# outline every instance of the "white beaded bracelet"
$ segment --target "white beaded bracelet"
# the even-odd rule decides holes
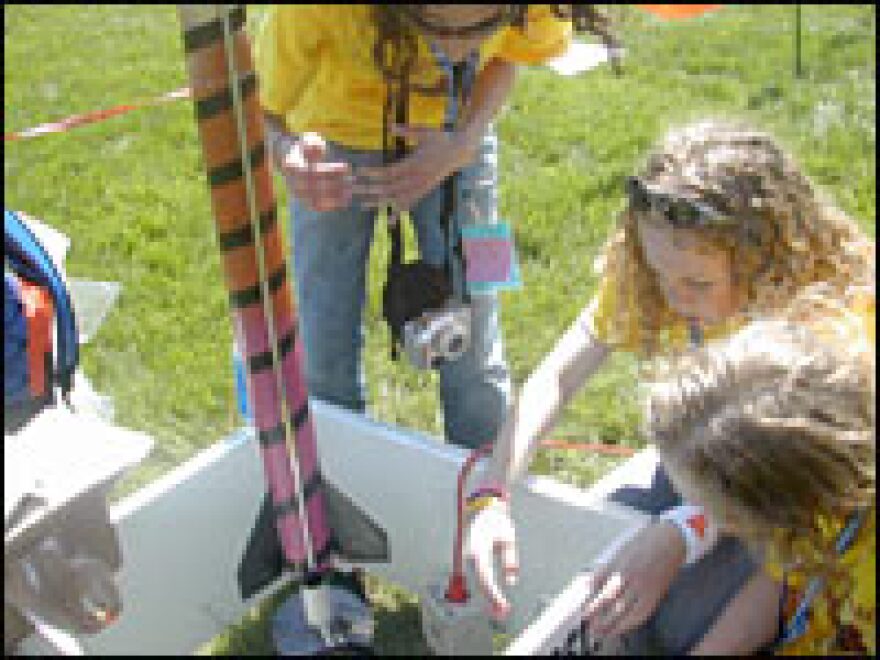
[[[700,559],[716,544],[719,531],[718,526],[712,523],[703,509],[697,506],[685,504],[669,510],[660,515],[659,519],[672,522],[680,531],[684,539],[686,547],[685,565],[691,565]]]

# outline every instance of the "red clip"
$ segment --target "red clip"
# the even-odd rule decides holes
[[[447,602],[460,603],[458,604],[467,603],[469,596],[463,575],[455,573],[450,576],[450,580],[445,595]]]
[[[697,534],[700,539],[704,537],[707,524],[706,517],[704,514],[699,514],[689,517],[686,522],[688,526],[692,528]]]

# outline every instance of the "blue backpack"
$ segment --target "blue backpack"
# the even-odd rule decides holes
[[[55,402],[54,389],[57,384],[65,400],[72,386],[73,376],[79,360],[78,331],[69,293],[55,265],[43,246],[16,211],[4,210],[4,432],[14,432],[47,405]],[[54,318],[56,329],[55,341],[53,346],[51,322]]]

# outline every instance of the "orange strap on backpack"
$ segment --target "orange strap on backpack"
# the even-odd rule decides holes
[[[54,306],[50,292],[46,289],[23,279],[20,281],[22,296],[22,303],[27,325],[27,349],[29,390],[32,396],[37,397],[45,395],[47,391],[47,369],[51,370],[52,364]]]

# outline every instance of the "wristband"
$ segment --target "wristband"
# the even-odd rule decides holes
[[[467,497],[465,503],[465,510],[468,514],[472,515],[487,507],[497,500],[504,502],[509,502],[509,495],[505,489],[491,486],[484,486],[472,491]]]
[[[499,500],[492,496],[477,497],[479,498],[470,499],[466,502],[465,509],[466,513],[470,516],[474,515]]]
[[[479,497],[487,496],[491,496],[505,501],[509,501],[509,494],[507,490],[499,487],[489,486],[483,486],[476,489],[469,494],[467,498],[468,500]]]
[[[718,526],[711,522],[704,510],[700,507],[684,504],[669,510],[660,515],[659,519],[671,522],[678,528],[685,542],[686,550],[685,565],[691,565],[703,557],[716,543],[719,531]]]

